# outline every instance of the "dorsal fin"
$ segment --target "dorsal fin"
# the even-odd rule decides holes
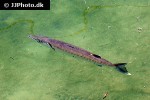
[[[90,54],[97,58],[102,58],[100,56],[95,54]]]

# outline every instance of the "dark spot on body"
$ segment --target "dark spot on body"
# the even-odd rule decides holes
[[[97,58],[102,58],[100,56],[95,54],[90,54]]]
[[[74,48],[73,46],[69,45],[68,44],[69,47]]]

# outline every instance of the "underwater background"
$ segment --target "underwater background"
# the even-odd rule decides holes
[[[150,51],[150,1],[148,0],[106,0],[51,0],[51,10],[32,10],[28,11],[24,10],[11,10],[7,11],[1,10],[0,13],[0,100],[103,100],[104,94],[108,92],[108,96],[104,100],[150,100]],[[63,41],[80,47],[97,54],[113,63],[128,63],[126,67],[132,75],[130,76],[120,73],[114,68],[107,66],[99,67],[94,63],[64,52],[57,50],[55,51],[48,47],[40,44],[27,37],[30,34],[45,36]]]

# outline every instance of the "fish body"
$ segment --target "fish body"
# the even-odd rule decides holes
[[[86,50],[81,48],[65,42],[58,40],[43,36],[31,35],[29,35],[29,38],[31,38],[35,40],[40,43],[43,43],[49,45],[52,49],[56,50],[53,48],[56,48],[72,54],[74,54],[78,56],[82,57],[97,63],[101,65],[105,65],[109,66],[116,67],[119,71],[128,75],[130,75],[130,72],[129,74],[125,66],[126,64],[127,63],[122,63],[114,64],[98,55],[97,55]]]

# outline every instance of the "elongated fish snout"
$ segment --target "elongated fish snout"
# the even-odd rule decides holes
[[[39,40],[37,36],[32,35],[28,35],[28,37],[34,40],[38,41]]]
[[[34,35],[28,35],[29,38],[34,39],[33,36]]]

